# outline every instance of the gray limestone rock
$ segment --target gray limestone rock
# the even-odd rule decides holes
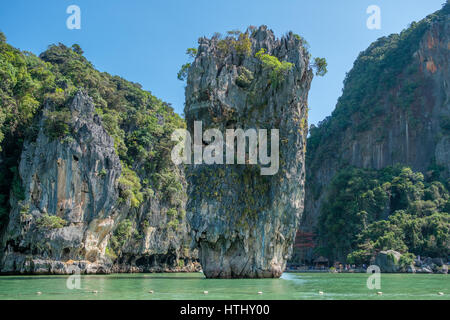
[[[200,262],[207,278],[256,278],[279,277],[285,269],[286,261],[290,256],[298,222],[303,210],[304,184],[305,169],[304,165],[307,128],[307,96],[313,76],[309,60],[309,54],[303,45],[303,39],[291,33],[277,40],[272,31],[263,26],[253,30],[249,30],[234,40],[224,40],[217,37],[200,39],[198,53],[188,72],[185,113],[189,132],[193,134],[195,121],[202,121],[203,131],[217,128],[225,137],[226,129],[267,129],[269,142],[271,129],[279,129],[279,141],[280,161],[278,173],[271,175],[261,175],[261,164],[207,164],[187,165],[186,173],[188,184],[187,215],[190,223],[194,245],[198,247]],[[281,74],[274,73],[274,69],[266,66],[254,55],[262,49],[281,62],[289,62],[293,66]],[[246,38],[249,51],[244,50]]]
[[[389,250],[385,251],[380,251],[375,257],[374,264],[380,267],[381,272],[392,273],[398,272],[400,269],[399,262],[401,255],[399,252],[392,250]]]
[[[122,170],[119,159],[115,152],[113,140],[105,131],[98,116],[94,114],[94,107],[90,98],[80,90],[75,96],[70,106],[70,117],[71,135],[61,139],[50,139],[45,128],[46,114],[52,110],[52,106],[47,104],[41,119],[39,132],[35,141],[25,141],[19,168],[19,172],[23,188],[23,197],[18,197],[13,191],[11,199],[11,210],[9,223],[3,239],[5,250],[1,263],[3,272],[60,273],[69,273],[67,268],[74,261],[82,261],[83,272],[92,264],[103,264],[103,270],[111,266],[105,258],[105,249],[117,215],[116,206],[118,195],[117,182]]]

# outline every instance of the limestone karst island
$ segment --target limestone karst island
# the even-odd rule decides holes
[[[12,2],[0,5],[0,299],[77,299],[252,300],[363,299],[450,299],[448,272],[450,257],[450,7],[449,1],[409,1],[407,11],[398,3],[362,4],[361,0],[341,4],[324,1],[290,1],[282,11],[273,1],[243,2],[179,3],[179,9],[162,2],[114,1],[106,11],[99,2],[79,1],[69,4]],[[195,304],[173,311],[186,315],[201,315],[204,310]],[[202,315],[213,317],[222,311],[212,308]],[[254,307],[264,315],[271,310]]]

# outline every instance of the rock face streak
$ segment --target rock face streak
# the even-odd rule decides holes
[[[342,167],[348,165],[357,167],[379,169],[399,163],[410,166],[415,170],[426,173],[433,164],[442,167],[442,174],[448,177],[450,172],[450,135],[445,123],[450,116],[449,61],[449,48],[450,20],[448,4],[439,14],[440,19],[429,23],[421,37],[410,42],[413,47],[417,46],[411,57],[404,54],[404,59],[411,59],[401,71],[389,75],[397,83],[388,90],[371,93],[368,97],[374,101],[369,104],[361,101],[362,108],[347,117],[351,120],[351,125],[334,135],[332,139],[322,139],[316,149],[309,148],[307,164],[307,176],[305,202],[305,211],[299,229],[305,232],[313,232],[319,216],[323,201],[327,193],[327,187],[334,176]],[[361,127],[361,113],[366,113],[378,105],[381,110],[370,121],[368,125]],[[390,42],[392,37],[379,39],[361,54],[367,55]],[[412,98],[403,106],[391,97],[407,98],[407,89],[412,83],[415,85],[411,91]],[[306,250],[300,260],[314,260],[313,250]],[[347,84],[344,88],[344,94],[355,89]],[[323,122],[334,122],[336,117],[332,116]],[[338,108],[344,106],[338,102]],[[357,59],[355,66],[360,63]]]
[[[94,107],[89,97],[79,92],[70,106],[74,135],[70,140],[63,142],[51,140],[44,132],[45,115],[42,119],[36,142],[26,142],[20,163],[19,172],[24,189],[24,200],[13,198],[9,224],[4,239],[6,250],[4,255],[2,272],[29,272],[70,273],[70,266],[61,261],[79,260],[82,256],[84,261],[81,267],[95,273],[98,267],[103,268],[103,256],[117,213],[115,205],[118,194],[117,182],[121,172],[120,161],[114,150],[114,141],[105,131],[98,116],[94,116]],[[44,215],[60,217],[68,223],[62,228],[48,228],[38,225]]]
[[[280,166],[276,175],[261,175],[260,165],[206,164],[188,165],[186,173],[188,184],[187,216],[190,224],[194,244],[198,247],[200,261],[205,275],[210,278],[256,278],[279,277],[285,269],[286,261],[290,256],[297,226],[303,210],[305,166],[304,161],[307,127],[307,96],[313,76],[309,63],[309,54],[303,46],[302,38],[291,33],[277,40],[272,31],[263,26],[239,35],[239,40],[234,44],[216,36],[210,39],[201,38],[197,55],[189,70],[186,92],[186,104],[185,111],[188,129],[193,137],[194,121],[202,121],[203,131],[210,128],[217,128],[225,135],[226,129],[267,129],[269,142],[271,129],[279,129]],[[293,64],[287,71],[280,73],[278,77],[274,76],[274,69],[266,65],[254,55],[263,47],[269,55]],[[240,48],[242,39],[249,39],[249,49],[245,53]],[[270,141],[267,153],[270,154]]]
[[[186,249],[189,245],[187,225],[183,220],[175,231],[166,226],[170,204],[154,197],[145,199],[138,208],[132,208],[129,203],[120,199],[120,179],[123,168],[114,146],[114,140],[106,131],[99,116],[95,114],[93,102],[87,94],[79,91],[69,106],[71,134],[62,140],[48,138],[45,128],[46,114],[52,110],[51,104],[47,104],[40,121],[37,138],[25,141],[19,168],[23,197],[18,198],[12,190],[10,219],[1,243],[0,270],[4,273],[68,274],[78,271],[84,273],[196,271],[195,257]],[[123,221],[128,221],[131,235],[124,240],[115,256],[111,254],[111,239]],[[63,224],[56,227],[55,221]]]

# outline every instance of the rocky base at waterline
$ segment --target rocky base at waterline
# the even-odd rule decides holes
[[[173,264],[153,262],[154,263],[145,263],[137,261],[131,263],[115,264],[107,261],[101,262],[92,262],[85,260],[80,260],[76,261],[72,260],[65,261],[41,259],[28,257],[24,255],[14,253],[10,258],[10,262],[15,264],[10,266],[6,263],[0,274],[53,274],[57,275],[72,274],[78,272],[82,274],[100,274],[123,273],[163,273],[186,272],[197,272],[201,270],[200,264],[196,261],[188,261],[182,266],[174,266]],[[148,261],[154,260],[154,258],[148,257]]]
[[[187,128],[192,136],[195,121],[202,121],[203,130],[216,129],[223,133],[228,129],[267,129],[269,141],[272,129],[279,129],[279,170],[273,175],[261,175],[261,168],[267,166],[247,164],[237,165],[223,164],[187,166],[188,198],[186,209],[194,244],[199,250],[199,257],[205,276],[209,278],[265,278],[280,277],[291,253],[297,227],[303,208],[304,186],[304,163],[307,129],[307,96],[313,76],[309,61],[309,55],[300,36],[290,33],[280,39],[276,39],[272,31],[263,26],[242,33],[230,35],[224,38],[216,35],[210,39],[200,38],[197,56],[188,71],[185,109]]]
[[[424,258],[417,258],[412,261],[407,261],[402,259],[402,254],[396,251],[392,250],[388,250],[379,252],[372,260],[372,264],[379,266],[381,272],[390,273],[401,273],[399,272],[408,273],[435,273],[448,274],[448,263],[444,263],[444,259],[440,258],[432,258],[428,257]]]

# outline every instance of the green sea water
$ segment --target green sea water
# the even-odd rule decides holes
[[[68,276],[0,276],[0,299],[88,299],[92,300],[101,299],[185,299],[189,300],[206,299],[258,300],[277,299],[301,300],[316,299],[364,299],[369,300],[392,299],[450,299],[450,279],[448,275],[434,274],[381,274],[381,289],[369,290],[366,285],[368,274],[299,273],[284,273],[280,279],[238,279],[234,280],[212,279],[205,279],[201,273],[165,273],[161,274],[122,274],[100,275],[81,275],[79,288],[68,289],[67,284]],[[378,295],[376,291],[381,291],[383,295]],[[437,294],[442,291],[444,295]],[[73,284],[77,282],[68,282]]]

